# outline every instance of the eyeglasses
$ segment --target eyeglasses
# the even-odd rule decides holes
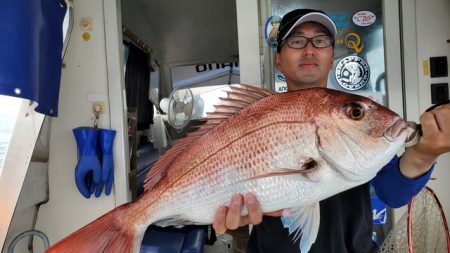
[[[305,48],[309,41],[316,48],[324,48],[328,47],[332,45],[334,41],[332,37],[328,35],[320,35],[310,38],[308,38],[303,36],[299,36],[295,35],[297,36],[292,36],[287,38],[283,43],[286,42],[287,44],[290,48],[299,49]]]

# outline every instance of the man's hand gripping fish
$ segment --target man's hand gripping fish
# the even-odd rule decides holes
[[[256,195],[263,212],[268,212],[285,209],[282,219],[284,226],[299,239],[301,252],[307,252],[316,239],[320,221],[319,201],[368,181],[396,154],[407,138],[406,124],[397,114],[367,98],[324,88],[315,88],[278,94],[267,90],[246,85],[231,85],[227,98],[222,99],[215,112],[209,114],[205,123],[195,132],[189,134],[159,159],[146,178],[145,193],[136,201],[117,207],[54,245],[47,252],[96,252],[138,253],[146,229],[151,223],[162,226],[212,223],[216,211],[220,206],[228,205],[232,195],[251,192]]]

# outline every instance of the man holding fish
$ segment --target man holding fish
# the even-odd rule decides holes
[[[377,247],[371,239],[372,233],[372,213],[370,195],[370,183],[374,186],[378,197],[392,207],[399,207],[404,205],[424,187],[431,175],[435,160],[442,154],[450,151],[450,105],[445,105],[423,114],[420,119],[423,133],[418,143],[407,149],[400,158],[394,157],[376,176],[372,181],[348,190],[326,199],[320,202],[320,225],[316,239],[309,252],[334,252],[338,253],[351,252],[376,252]],[[281,21],[277,40],[278,44],[275,60],[276,68],[285,75],[289,91],[315,87],[327,87],[328,74],[333,66],[335,37],[337,33],[336,25],[326,14],[319,10],[297,9],[286,14]],[[232,230],[245,225],[254,224],[247,248],[248,253],[300,252],[299,247],[299,240],[293,243],[293,237],[288,230],[283,227],[282,219],[278,216],[286,215],[290,210],[282,210],[263,214],[259,203],[254,194],[248,193],[244,195],[235,195],[231,198],[229,207],[220,207],[217,211],[213,225],[217,233],[225,233],[228,229]],[[242,216],[241,212],[244,207],[248,210],[248,215]]]
[[[278,49],[275,58],[276,67],[285,74],[289,92],[276,94],[272,91],[248,85],[229,85],[227,95],[197,130],[178,142],[157,161],[145,178],[144,193],[137,200],[117,207],[66,237],[48,249],[47,253],[74,253],[85,252],[138,253],[147,227],[151,224],[162,226],[182,226],[190,224],[212,224],[219,234],[246,224],[260,224],[253,228],[246,252],[282,253],[297,252],[343,253],[348,252],[372,252],[377,249],[372,240],[372,215],[369,186],[371,182],[380,198],[393,207],[402,206],[426,184],[432,171],[432,165],[440,154],[450,151],[450,107],[443,106],[421,116],[423,137],[399,158],[392,158],[408,139],[407,122],[394,112],[365,97],[326,88],[327,76],[333,64],[333,49],[336,27],[329,17],[320,11],[302,9],[287,13],[281,22],[278,37]]]

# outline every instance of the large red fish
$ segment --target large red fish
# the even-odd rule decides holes
[[[147,176],[144,195],[136,201],[116,208],[54,245],[46,252],[115,252],[120,253],[139,252],[141,241],[148,224],[164,225],[212,224],[216,210],[222,205],[228,205],[232,195],[253,192],[257,197],[264,212],[290,209],[282,219],[285,226],[298,237],[302,234],[300,246],[302,252],[307,252],[315,240],[319,226],[320,215],[318,202],[333,195],[371,180],[376,174],[394,155],[406,140],[405,122],[394,112],[364,97],[322,88],[315,88],[279,94],[274,94],[267,90],[245,85],[235,85],[217,109],[198,130],[179,142],[158,161]]]

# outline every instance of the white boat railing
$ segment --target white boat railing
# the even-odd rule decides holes
[[[21,100],[17,116],[11,131],[11,136],[0,172],[0,246],[3,246],[21,190],[33,152],[35,144],[39,135],[39,132],[45,117],[45,115],[36,112],[34,109],[37,105],[27,100]]]

